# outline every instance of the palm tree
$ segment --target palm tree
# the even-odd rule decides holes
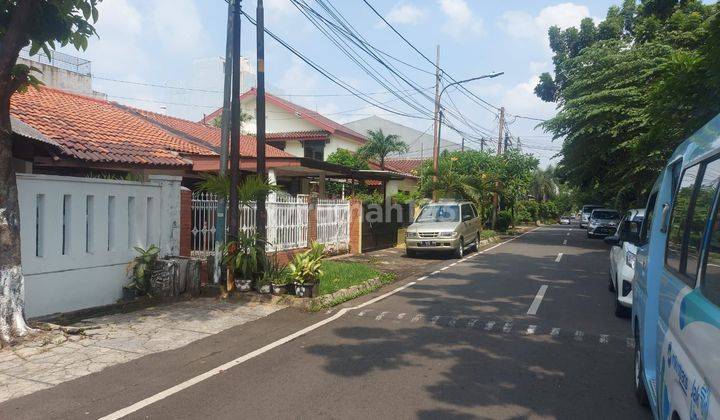
[[[555,167],[549,166],[545,169],[536,169],[533,176],[532,189],[533,194],[537,201],[546,201],[554,197],[558,194],[559,190],[558,182],[555,173]]]
[[[409,146],[405,142],[401,140],[400,136],[393,134],[385,135],[381,129],[376,130],[368,130],[369,141],[358,151],[360,155],[367,159],[375,159],[379,161],[381,170],[385,170],[385,160],[387,156],[393,153],[405,153],[409,150]]]

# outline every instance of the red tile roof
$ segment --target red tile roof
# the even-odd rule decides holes
[[[200,141],[216,149],[220,147],[221,131],[219,128],[170,116],[139,109],[129,108],[133,111],[164,128],[175,131],[178,135],[185,136],[189,136],[189,140]],[[257,144],[254,136],[242,135],[240,143],[240,153],[241,157],[257,157]],[[266,144],[266,157],[292,157],[294,156],[277,148]],[[288,135],[291,133],[278,133],[284,135]],[[269,134],[267,139],[270,139]]]
[[[386,168],[397,172],[411,174],[417,176],[420,174],[416,172],[423,163],[429,159],[415,158],[408,158],[406,159],[386,159],[385,164]]]
[[[70,157],[93,162],[123,163],[130,164],[183,166],[190,165],[190,161],[178,154],[213,155],[213,150],[199,146],[171,134],[155,125],[108,101],[79,95],[45,87],[41,87],[37,89],[31,88],[26,92],[13,94],[11,101],[11,115],[59,143],[62,154]]]
[[[365,136],[316,112],[266,92],[266,100],[273,104],[299,116],[322,130],[328,131],[331,134],[339,134],[345,136],[362,143],[366,142]],[[205,123],[213,120],[223,112],[221,108],[203,118],[201,122]],[[241,100],[258,95],[257,91],[254,87],[240,96]]]
[[[327,140],[330,134],[328,131],[322,130],[316,131],[298,131],[288,132],[266,133],[266,139],[269,140],[279,141],[282,140]]]

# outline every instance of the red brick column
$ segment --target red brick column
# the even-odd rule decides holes
[[[188,189],[184,187],[181,187],[180,202],[181,209],[180,210],[180,256],[185,256],[189,257],[191,255],[192,221],[192,213],[191,209],[192,201],[192,192]]]
[[[308,218],[308,246],[312,246],[310,245],[317,240],[317,197],[309,197]]]
[[[350,214],[349,237],[349,242],[350,253],[355,254],[360,254],[362,251],[362,246],[361,242],[362,236],[362,201],[354,199],[350,201]]]

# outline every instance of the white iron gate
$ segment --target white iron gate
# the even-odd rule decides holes
[[[348,201],[344,200],[324,200],[320,199],[317,205],[317,242],[333,247],[338,250],[345,249],[349,246],[349,242],[350,206]]]
[[[266,201],[267,217],[267,232],[268,250],[284,250],[308,247],[308,196],[300,195],[296,197],[283,194],[271,194]],[[202,192],[194,192],[192,199],[192,238],[191,245],[192,255],[200,257],[213,254],[215,243],[214,239],[216,215],[218,207],[217,197],[213,194]],[[241,205],[239,210],[239,228],[250,235],[255,232],[255,224],[256,206],[254,202],[248,205]]]

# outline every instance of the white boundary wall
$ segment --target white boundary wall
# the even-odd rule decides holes
[[[145,248],[152,244],[159,246],[163,255],[177,255],[179,251],[180,199],[180,177],[164,176],[151,176],[147,183],[33,174],[17,174],[20,205],[22,265],[26,283],[26,316],[33,317],[59,312],[65,312],[113,303],[122,296],[122,286],[128,283],[127,266],[136,254],[133,247],[138,246]]]

